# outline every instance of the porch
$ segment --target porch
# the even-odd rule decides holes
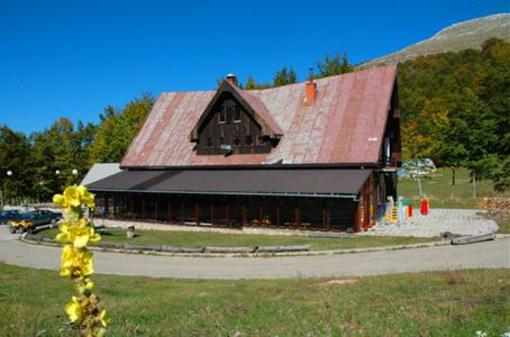
[[[227,228],[257,227],[281,229],[334,231],[356,231],[355,223],[357,204],[353,199],[318,198],[229,195],[175,194],[151,193],[109,192],[98,192],[96,198],[96,216],[108,219],[197,226]]]

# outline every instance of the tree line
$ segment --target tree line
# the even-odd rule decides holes
[[[120,109],[108,105],[100,116],[100,120],[98,124],[78,122],[75,126],[68,118],[61,118],[54,122],[48,129],[26,135],[21,132],[17,132],[4,125],[0,125],[0,188],[2,201],[19,203],[44,201],[51,200],[52,195],[62,191],[65,186],[79,182],[94,163],[112,163],[120,161],[145,118],[150,111],[155,100],[150,94],[144,94],[133,100]]]
[[[399,67],[399,86],[402,122],[403,157],[410,160],[417,158],[428,157],[432,159],[440,166],[450,167],[452,171],[452,188],[455,184],[455,170],[460,167],[470,168],[473,187],[473,196],[476,196],[476,182],[482,179],[494,179],[496,190],[510,189],[510,44],[497,39],[490,39],[485,42],[480,50],[469,49],[456,53],[446,53],[421,57],[402,63]]]
[[[492,39],[485,42],[481,50],[470,50],[419,57],[400,64],[398,77],[402,122],[403,160],[430,157],[440,166],[448,166],[454,170],[459,167],[467,167],[472,171],[473,181],[490,178],[496,182],[496,188],[501,190],[510,188],[510,44],[496,39]],[[146,92],[121,108],[106,106],[98,124],[73,123],[65,118],[58,119],[48,129],[27,135],[11,130],[7,125],[0,125],[0,187],[4,200],[33,201],[48,200],[65,186],[80,181],[93,163],[119,162],[153,106],[155,98]],[[323,60],[318,61],[314,70],[308,77],[319,78],[357,71],[360,67],[350,64],[346,53],[332,55],[326,54]],[[292,67],[285,66],[276,71],[271,82],[259,82],[251,75],[240,86],[246,89],[262,89],[296,83],[299,77]],[[7,176],[6,171],[12,171],[12,176]]]

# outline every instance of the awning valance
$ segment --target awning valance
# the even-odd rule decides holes
[[[248,169],[244,170],[126,170],[87,185],[92,192],[122,192],[157,193],[207,194],[264,195],[305,196],[319,197],[356,198],[359,191],[368,178],[372,171],[368,169]]]

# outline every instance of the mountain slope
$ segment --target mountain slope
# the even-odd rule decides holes
[[[506,41],[510,41],[510,13],[503,13],[466,21],[452,25],[440,31],[430,38],[405,48],[397,52],[372,60],[362,65],[364,67],[369,65],[391,63],[399,63],[416,57],[422,55],[426,55],[452,51],[453,52],[471,48],[475,49],[479,49],[484,41],[490,38],[498,38]]]

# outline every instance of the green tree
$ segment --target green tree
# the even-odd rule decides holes
[[[337,53],[334,57],[330,57],[329,53],[326,53],[324,60],[317,62],[317,67],[319,72],[318,75],[319,78],[347,73],[353,71],[353,67],[349,64],[348,57],[346,53],[341,54]]]
[[[32,174],[32,168],[27,161],[30,155],[30,144],[28,139],[23,133],[14,131],[5,125],[0,125],[0,180],[1,198],[3,203],[8,202],[12,202],[19,203],[23,201],[23,196],[27,195],[30,191],[30,178]],[[6,175],[9,171],[12,175]]]
[[[273,86],[275,87],[284,86],[282,85],[292,84],[297,82],[297,76],[295,71],[291,68],[284,67],[279,70],[276,71],[273,81]]]
[[[119,162],[122,158],[154,104],[154,98],[149,94],[145,93],[139,98],[135,99],[129,103],[119,112],[110,106],[105,109],[105,113],[102,118],[102,123],[98,126],[96,135],[90,147],[89,163]]]
[[[247,79],[247,81],[244,87],[247,90],[264,89],[272,87],[272,85],[268,83],[258,83],[252,75],[249,75]]]

